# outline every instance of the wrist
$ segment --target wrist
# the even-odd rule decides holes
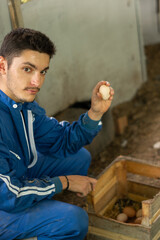
[[[65,189],[66,190],[70,189],[69,188],[69,184],[70,186],[69,181],[69,180],[67,176],[65,174],[64,178],[65,176],[67,183],[67,185]]]
[[[101,120],[101,119],[103,115],[103,113],[92,111],[94,110],[90,109],[89,108],[88,115],[92,120],[97,121]]]
[[[62,184],[62,189],[64,190],[68,190],[69,188],[69,180],[67,176],[59,176],[59,178]]]

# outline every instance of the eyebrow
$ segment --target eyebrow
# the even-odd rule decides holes
[[[33,64],[29,62],[25,62],[22,64],[26,65],[24,64],[28,65],[37,70],[37,69],[36,65]],[[48,66],[41,71],[41,72],[45,70],[48,70],[49,68],[49,66]]]

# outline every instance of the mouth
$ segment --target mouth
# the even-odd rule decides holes
[[[25,88],[24,90],[33,95],[37,94],[40,90],[40,88]]]

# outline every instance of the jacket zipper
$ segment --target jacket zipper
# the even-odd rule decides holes
[[[37,160],[37,152],[34,139],[33,128],[33,116],[31,110],[28,110],[28,123],[29,133],[29,137],[31,149],[33,155],[33,159],[32,163],[27,167],[30,168],[32,167],[36,164]]]
[[[29,145],[28,136],[27,135],[26,128],[24,120],[24,117],[22,111],[20,111],[21,116],[24,130],[26,140],[28,149],[29,157],[29,161],[31,157],[31,155]]]

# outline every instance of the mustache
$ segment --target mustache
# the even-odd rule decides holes
[[[27,87],[23,90],[33,90],[40,91],[40,88],[34,87]]]

